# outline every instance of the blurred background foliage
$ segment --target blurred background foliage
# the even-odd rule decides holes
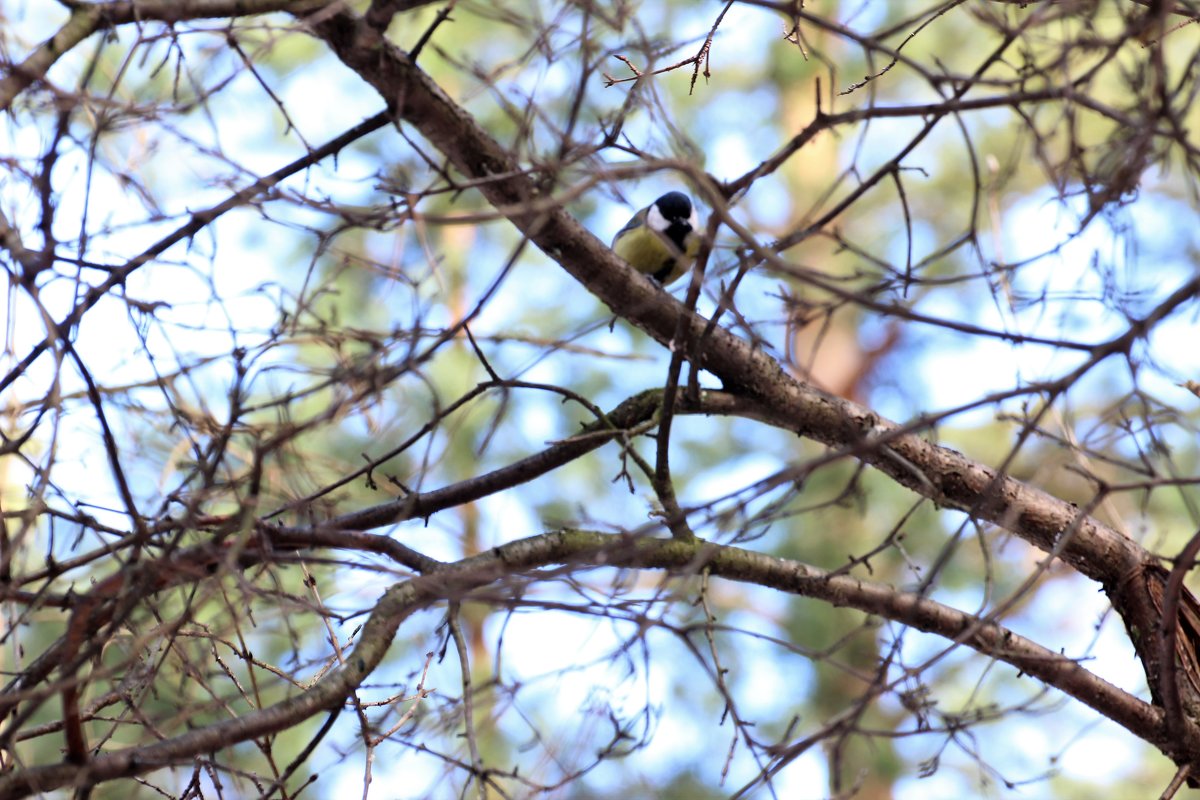
[[[1094,513],[1158,552],[1175,553],[1197,525],[1194,488],[1159,481],[1196,475],[1196,399],[1176,385],[1195,376],[1195,308],[1162,326],[1127,360],[1114,359],[1063,385],[1088,352],[1006,340],[1001,334],[1100,344],[1195,271],[1195,159],[1189,150],[1197,36],[1194,25],[1156,36],[1141,3],[809,3],[789,17],[770,4],[507,1],[454,3],[397,14],[388,35],[406,51],[423,42],[419,64],[604,241],[635,211],[669,188],[686,188],[706,211],[728,198],[727,212],[781,260],[748,270],[722,323],[757,342],[794,373],[1082,506],[1106,483],[1146,485],[1109,495]],[[166,513],[187,502],[201,472],[216,469],[202,504],[209,515],[243,510],[257,458],[264,469],[255,509],[300,524],[470,478],[539,451],[640,391],[664,384],[670,353],[618,319],[512,228],[414,131],[403,125],[375,132],[226,217],[139,273],[84,320],[76,341],[111,393],[139,504]],[[729,797],[762,767],[737,739],[714,672],[762,739],[815,737],[776,778],[778,797],[1135,797],[1170,780],[1170,762],[1055,692],[944,641],[848,610],[755,587],[604,571],[532,576],[523,595],[463,604],[483,761],[550,785],[604,753],[604,763],[551,797]],[[274,15],[122,28],[89,40],[49,73],[53,87],[24,93],[1,124],[11,174],[3,180],[5,213],[35,230],[37,161],[57,124],[68,126],[52,176],[60,204],[54,236],[86,263],[119,263],[203,208],[382,108],[382,102],[293,19]],[[814,465],[825,449],[742,419],[677,418],[671,440],[675,485],[699,535],[891,584],[1003,621],[1146,697],[1123,630],[1092,585],[999,530],[943,510],[845,459]],[[324,667],[329,637],[314,609],[333,608],[343,637],[397,573],[379,558],[347,554],[227,576],[213,586],[175,590],[130,628],[145,631],[181,616],[208,636],[113,658],[162,660],[144,711],[156,719],[187,707],[190,725],[221,717],[226,701],[261,707],[288,692],[287,681],[256,682],[269,664],[302,686]],[[654,492],[613,443],[531,483],[390,531],[410,546],[448,560],[556,527],[655,530]],[[454,796],[464,780],[457,668],[441,608],[405,623],[377,691],[412,695],[429,652],[435,693],[421,702],[407,735],[381,745],[373,765],[378,796]],[[40,488],[30,460],[1,457],[6,511],[38,492],[46,504],[118,524],[101,450],[76,377],[64,370],[53,488]],[[66,18],[61,6],[5,0],[4,50],[22,54]],[[348,721],[318,760],[321,797],[361,785],[362,753]],[[697,307],[708,315],[748,257],[749,243],[721,229]],[[731,198],[716,196],[822,116],[857,112],[865,119],[833,125]],[[40,335],[31,303],[10,293],[6,372]],[[38,289],[53,317],[68,308],[89,265],[63,263]],[[63,561],[104,537],[38,525],[44,551]],[[873,110],[946,102],[967,86],[966,99],[1014,95],[986,107],[890,115]],[[694,56],[723,12],[698,81],[690,64],[634,83],[622,57],[646,74]],[[21,618],[23,646],[36,653],[58,632],[34,615]],[[188,674],[224,672],[245,696],[207,695]],[[42,364],[14,387],[20,403],[37,398],[52,367]],[[280,736],[283,751],[300,752],[322,721]],[[245,745],[226,767],[253,771],[264,752]],[[54,760],[55,739],[31,741],[30,761]],[[713,664],[702,623],[711,612],[721,665]],[[628,445],[653,463],[655,440],[643,435]],[[830,215],[895,158],[895,170]],[[521,385],[492,386],[456,406],[493,374]],[[228,450],[215,466],[202,455],[225,435]],[[63,92],[88,95],[59,115]]]

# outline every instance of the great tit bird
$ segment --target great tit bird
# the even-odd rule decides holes
[[[650,276],[665,286],[682,276],[691,266],[699,250],[701,239],[697,214],[688,195],[673,190],[661,196],[649,206],[637,212],[613,239],[612,249],[638,271]]]

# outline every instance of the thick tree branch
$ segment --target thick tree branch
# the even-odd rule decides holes
[[[9,800],[68,786],[84,786],[151,772],[242,741],[279,732],[325,710],[338,708],[382,661],[401,623],[416,611],[442,601],[463,599],[475,590],[525,571],[565,562],[575,567],[595,566],[660,569],[689,576],[702,566],[712,575],[771,588],[875,614],[963,644],[1037,678],[1080,700],[1149,742],[1166,749],[1161,711],[1099,678],[1068,657],[1053,652],[1001,626],[917,595],[844,575],[835,575],[802,563],[737,548],[673,540],[642,539],[594,532],[562,531],[515,541],[449,565],[433,574],[395,584],[378,600],[346,661],[308,691],[264,709],[162,741],[99,755],[87,765],[62,764],[26,769],[0,778],[0,800]],[[1183,744],[1194,750],[1200,746],[1189,726]]]
[[[343,60],[398,108],[398,113],[445,153],[460,170],[481,181],[478,189],[527,236],[609,306],[662,343],[669,346],[681,316],[689,339],[700,340],[698,365],[718,376],[730,391],[750,397],[775,424],[826,444],[856,449],[860,456],[907,486],[943,504],[971,512],[1012,530],[1044,550],[1054,550],[1063,532],[1078,527],[1061,555],[1073,566],[1106,585],[1114,585],[1146,556],[1137,544],[1092,520],[1080,520],[1073,506],[1004,476],[957,453],[931,444],[913,435],[896,434],[900,428],[858,405],[830,395],[785,373],[773,358],[722,328],[706,332],[707,322],[633,270],[561,208],[528,212],[529,201],[538,196],[538,189],[500,145],[401,52],[346,12],[324,19],[315,26]]]
[[[1080,512],[1076,507],[950,450],[930,443],[858,405],[827,394],[785,373],[775,359],[724,329],[705,330],[707,322],[631,269],[562,208],[544,208],[536,182],[503,148],[401,51],[349,12],[324,15],[312,25],[342,60],[380,93],[401,120],[412,125],[444,153],[519,230],[612,309],[668,347],[677,329],[686,330],[698,365],[718,376],[728,390],[749,396],[775,423],[796,433],[851,452],[913,490],[945,506],[958,509],[1012,531],[1045,552],[1054,554],[1102,585],[1131,632],[1154,630],[1158,616],[1147,585],[1131,576],[1157,582],[1158,574],[1144,570],[1153,560],[1137,543]],[[1156,644],[1136,635],[1133,639],[1153,687],[1159,673]],[[1176,293],[1183,300],[1196,295],[1195,279]],[[1143,335],[1144,327],[1135,324],[1130,336]],[[1175,758],[1200,759],[1199,750]]]
[[[580,63],[575,102],[564,130],[554,107],[531,95],[528,109],[512,108],[504,75],[472,62],[458,65],[496,98],[518,128],[511,141],[496,138],[416,64],[418,53],[453,10],[473,16],[478,9],[450,2],[408,53],[385,37],[396,14],[427,3],[427,0],[126,0],[122,2],[57,1],[72,10],[68,23],[0,79],[0,110],[19,111],[39,125],[40,101],[52,95],[57,123],[51,147],[32,166],[26,158],[11,156],[14,184],[32,185],[42,224],[32,229],[44,246],[30,249],[19,224],[30,216],[18,205],[0,217],[0,243],[19,267],[13,285],[37,300],[43,286],[74,283],[60,317],[36,316],[29,339],[17,328],[26,357],[0,378],[0,392],[16,390],[24,427],[19,437],[1,435],[3,449],[35,477],[24,511],[11,511],[20,528],[10,532],[0,517],[0,592],[21,615],[14,623],[47,626],[33,617],[54,607],[64,609],[65,633],[16,673],[0,698],[0,761],[16,758],[17,770],[0,769],[0,798],[100,783],[194,761],[197,767],[235,742],[257,741],[282,788],[348,702],[358,711],[362,739],[372,748],[392,735],[372,733],[369,704],[355,695],[386,655],[407,615],[431,605],[522,609],[543,602],[525,594],[526,585],[604,567],[668,571],[664,585],[674,588],[680,580],[709,575],[817,599],[829,606],[846,606],[939,636],[947,651],[967,645],[982,655],[1011,664],[1117,722],[1182,765],[1180,775],[1200,774],[1200,602],[1184,586],[1199,543],[1184,549],[1170,574],[1147,549],[1090,515],[1104,503],[1106,518],[1123,519],[1113,500],[1134,484],[1106,477],[1126,468],[1145,476],[1138,488],[1160,488],[1188,477],[1161,478],[1161,462],[1174,466],[1170,455],[1141,451],[1145,438],[1159,435],[1152,407],[1146,431],[1101,424],[1136,447],[1144,462],[1136,464],[1099,445],[1097,456],[1109,457],[1094,468],[1086,463],[1093,440],[1078,442],[1068,428],[1062,439],[1094,483],[1083,508],[1008,476],[1009,465],[1020,453],[1030,454],[1028,438],[1042,433],[1041,416],[1026,421],[1007,461],[990,466],[927,440],[939,421],[969,407],[991,406],[1014,397],[1043,397],[1047,415],[1089,389],[1081,380],[1099,366],[1128,361],[1132,393],[1143,390],[1136,373],[1155,358],[1140,351],[1156,326],[1200,297],[1200,280],[1186,269],[1163,271],[1181,284],[1148,313],[1127,311],[1134,302],[1110,295],[1105,273],[1105,307],[1127,321],[1124,331],[1106,342],[1061,340],[938,319],[906,291],[938,291],[962,282],[998,297],[1017,270],[996,246],[998,262],[953,273],[923,272],[923,266],[979,243],[979,217],[988,194],[1015,185],[1007,177],[1008,164],[986,163],[997,179],[988,181],[973,126],[962,125],[975,201],[967,209],[966,229],[952,233],[950,244],[914,264],[912,242],[898,267],[848,231],[857,223],[851,208],[895,176],[909,238],[914,238],[918,214],[898,179],[901,170],[918,170],[916,146],[940,120],[1010,105],[1022,142],[1014,162],[1031,148],[1046,177],[1066,197],[1062,182],[1081,175],[1092,215],[1107,203],[1123,203],[1151,163],[1166,163],[1172,153],[1188,162],[1189,178],[1200,172],[1184,123],[1186,99],[1195,93],[1190,78],[1168,91],[1164,47],[1138,60],[1127,109],[1109,108],[1096,100],[1101,65],[1137,49],[1125,40],[1162,37],[1175,4],[1137,0],[1153,14],[1137,8],[1123,21],[1124,38],[1066,37],[1017,55],[1016,44],[1050,39],[1047,25],[1078,14],[1047,0],[1030,14],[1005,11],[985,25],[992,46],[966,59],[977,68],[960,74],[929,65],[904,48],[914,32],[895,47],[896,38],[915,26],[917,33],[955,4],[894,21],[889,32],[857,33],[823,17],[819,29],[847,43],[860,42],[868,61],[881,52],[893,61],[880,69],[872,63],[862,86],[900,65],[889,81],[911,68],[941,102],[885,108],[872,99],[858,109],[827,114],[818,106],[813,124],[734,183],[719,186],[687,162],[656,162],[686,176],[714,211],[708,229],[732,231],[741,240],[737,278],[721,291],[720,312],[710,320],[693,313],[618,259],[562,207],[579,195],[551,191],[579,169],[592,170],[576,187],[600,184],[646,167],[602,174],[586,159],[615,148],[637,154],[636,144],[616,142],[623,116],[589,142],[577,121],[588,86],[596,80],[604,8],[571,5],[564,19],[577,24]],[[476,501],[499,496],[615,440],[640,459],[628,442],[660,431],[657,472],[641,462],[667,511],[665,522],[678,535],[697,522],[725,532],[726,508],[740,537],[766,517],[792,511],[769,503],[765,512],[754,509],[776,487],[802,480],[831,461],[858,461],[927,499],[935,506],[962,511],[986,531],[996,526],[1023,538],[1044,555],[1009,600],[975,616],[932,602],[925,594],[953,558],[956,567],[967,563],[953,540],[945,544],[921,588],[910,593],[897,592],[893,581],[864,582],[849,576],[849,567],[830,573],[792,561],[679,536],[680,542],[657,539],[662,527],[616,520],[621,536],[567,530],[536,536],[446,564],[391,537],[370,532],[449,509],[460,509],[465,553],[479,553]],[[219,139],[194,138],[187,125],[152,117],[162,106],[115,105],[81,136],[70,126],[77,108],[91,108],[86,79],[75,96],[50,85],[78,58],[67,56],[91,35],[136,25],[135,43],[109,88],[131,93],[139,73],[219,114],[225,108],[209,98],[242,98],[235,89],[240,75],[252,71],[260,86],[278,104],[280,95],[259,70],[258,59],[275,54],[279,42],[310,30],[384,99],[386,110],[272,174],[230,195],[223,203],[189,215],[163,238],[166,221],[153,177],[103,157],[108,145],[145,121],[198,146],[214,163],[236,163],[233,150],[224,150]],[[492,379],[446,403],[444,371],[460,376],[478,366],[454,361],[455,343],[475,311],[463,316],[457,287],[429,304],[422,301],[442,277],[440,225],[506,217],[524,237],[475,310],[483,310],[530,241],[623,317],[674,354],[665,398],[659,390],[638,394],[606,414],[570,389],[522,383],[500,377],[511,368],[498,354],[496,366],[472,337],[474,354]],[[764,329],[734,301],[739,280],[760,268],[798,281],[807,295],[780,302],[790,335],[799,317],[812,318],[812,295],[828,318],[843,310],[942,327],[969,335],[1071,350],[1081,357],[1061,376],[973,400],[971,404],[896,424],[868,408],[825,393],[786,371],[793,349],[756,336]],[[254,293],[269,295],[266,311],[248,325],[236,313],[218,334],[228,340],[234,378],[228,385],[228,419],[211,412],[213,387],[226,384],[195,374],[197,365],[214,363],[177,348],[176,369],[164,376],[153,342],[196,330],[185,313],[154,315],[165,304],[124,298],[146,373],[126,384],[160,391],[164,402],[148,402],[150,391],[116,397],[97,383],[87,395],[62,394],[61,360],[43,389],[37,369],[47,352],[70,349],[89,313],[144,265],[165,261],[169,249],[182,257],[174,263],[185,270],[210,253],[178,252],[226,211],[268,199],[263,221],[273,230],[289,229],[319,242],[306,276],[293,285],[289,277]],[[1149,679],[1150,704],[1101,680],[1077,660],[1052,652],[1001,627],[1011,602],[1030,596],[1029,591],[1057,559],[1099,583],[1120,615]],[[245,634],[246,619],[265,607],[284,615],[295,604],[324,620],[337,616],[307,568],[301,577],[281,568],[300,559],[333,571],[341,589],[344,568],[358,572],[377,569],[363,557],[344,559],[330,549],[379,554],[420,575],[395,584],[372,606],[365,627],[355,629],[353,650],[330,623],[329,672],[308,687],[252,655],[258,633]],[[682,463],[668,464],[671,414],[736,415],[825,445],[827,450],[723,498],[721,488],[696,493],[694,508],[672,500],[671,466],[682,477]],[[821,131],[854,125],[864,135],[875,117],[923,117],[908,121],[923,130],[894,145],[896,156],[880,166],[856,154],[843,175],[850,183],[833,183],[805,219],[762,246],[754,225],[730,215],[728,199],[795,157],[808,157],[808,145]],[[126,750],[96,735],[106,725],[81,700],[123,669],[132,674],[145,665],[147,681],[182,677],[180,701],[191,712],[197,705],[216,710],[224,698],[214,690],[213,673],[193,667],[180,644],[207,638],[215,648],[229,646],[255,680],[261,674],[278,697],[295,696],[269,707],[256,683],[245,696],[254,711],[204,728],[226,716],[188,716],[197,729],[182,727],[178,718],[154,730],[157,720],[142,716]],[[896,681],[898,643],[890,654],[872,639],[856,674],[872,673],[859,695],[833,724],[795,738],[786,735],[791,755],[820,740],[840,748],[844,740],[875,736],[929,734],[928,713],[942,714],[948,726],[961,721],[943,712],[910,707]],[[393,123],[411,150],[373,175],[394,200],[363,208],[344,206],[320,174],[299,189],[277,192],[279,183],[362,136]],[[121,483],[121,498],[133,521],[128,531],[114,527],[112,514],[87,491],[61,486],[51,472],[68,446],[69,414],[76,414],[80,396],[91,400],[111,470]],[[508,456],[515,444],[504,437],[514,388],[550,389],[581,403],[592,416],[578,433],[527,457]],[[226,17],[228,35],[240,37],[236,18],[249,14],[290,11],[294,20],[263,20],[262,50],[238,49],[232,73],[211,82],[185,45],[213,27],[173,25],[183,19]],[[77,239],[50,229],[69,224],[54,211],[57,149],[75,147],[88,166]],[[827,222],[819,233],[867,266],[849,281],[806,269],[779,254]],[[111,177],[142,193],[153,210],[143,220],[127,223],[121,214],[97,224],[102,188]],[[328,709],[333,712],[318,736],[281,774],[270,739]],[[403,494],[399,499],[343,514],[373,472],[404,461],[405,474],[391,478]],[[919,730],[879,731],[860,726],[861,714],[886,692],[900,699]],[[41,732],[64,731],[68,739],[67,763],[26,768],[27,746],[14,746]],[[109,651],[118,666],[99,666],[110,635],[127,625],[138,640],[163,647],[164,659],[152,663]],[[343,287],[384,284],[388,290],[412,291],[413,308],[387,305],[386,318],[359,313],[363,303]],[[457,753],[438,754],[468,775],[531,781],[515,771],[505,776],[474,749],[468,760],[448,733],[442,742]],[[390,262],[347,232],[415,233],[416,250],[400,241]],[[498,407],[464,473],[456,468],[457,449],[491,402]],[[453,202],[477,190],[495,212],[489,214],[421,213],[422,206]],[[539,62],[567,64],[539,22],[513,17],[510,28],[549,48]],[[736,724],[766,780],[788,761]],[[641,609],[627,614],[614,587],[605,608],[586,603],[583,613],[608,613],[638,625],[655,624]],[[215,253],[208,268],[194,272],[207,281],[210,308],[242,301],[223,292]],[[1009,573],[994,572],[986,535],[976,576],[987,591],[1008,585]],[[373,444],[341,448],[347,432],[368,437],[385,428],[399,443],[383,454]],[[117,252],[142,235],[159,240],[131,259],[99,264],[95,252]],[[172,481],[156,487],[143,481],[139,454],[146,462],[161,453]],[[538,332],[522,340],[558,357],[575,341]],[[801,26],[818,21],[788,4],[761,3],[789,14],[797,47],[803,47]],[[44,713],[48,698],[64,697],[62,721],[29,728],[33,715]],[[121,437],[148,429],[163,433],[143,455]],[[223,601],[233,609],[217,628],[191,624]],[[1086,127],[1094,122],[1130,131],[1098,146]],[[718,377],[727,391],[699,392],[695,376],[702,367]],[[878,548],[898,547],[912,516],[904,515]],[[240,691],[239,672],[214,649],[208,655]],[[558,155],[542,159],[542,130],[560,136]],[[673,392],[684,358],[692,364],[689,392]],[[472,614],[456,632],[465,670]],[[1107,397],[1108,411],[1125,420],[1128,397]],[[870,624],[848,633],[837,649],[869,638]],[[711,676],[727,664],[715,649],[702,666]],[[904,680],[923,680],[929,664],[903,667]],[[45,455],[26,445],[53,426]],[[148,138],[130,164],[172,138]],[[504,670],[496,669],[497,681],[474,684],[482,693],[504,686]],[[507,465],[481,475],[478,457]],[[689,297],[694,302],[704,276],[698,268]],[[895,304],[883,302],[899,284],[906,288]],[[29,552],[46,539],[43,564]],[[129,408],[130,426],[108,415]],[[275,395],[264,403],[248,402],[252,392]],[[144,56],[158,48],[164,60],[153,66]],[[719,694],[734,705],[723,679],[716,679]],[[969,98],[978,87],[992,87],[988,97]],[[194,383],[185,391],[174,385],[177,375]],[[781,649],[803,647],[800,641],[774,642]],[[410,357],[388,363],[407,343]],[[259,175],[252,159],[236,168]],[[106,509],[99,521],[88,515],[93,506]],[[329,354],[335,367],[327,369],[319,354]],[[294,392],[293,373],[307,384]],[[472,280],[480,273],[473,263],[465,274]],[[996,231],[1004,229],[995,203]],[[299,652],[302,629],[291,639]],[[270,515],[258,501],[277,505]],[[487,657],[473,657],[469,663],[487,664]],[[222,327],[201,323],[203,333]]]

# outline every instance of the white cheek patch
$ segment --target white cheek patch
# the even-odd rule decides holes
[[[663,216],[656,204],[652,204],[649,209],[646,220],[647,226],[652,230],[660,233],[665,231],[669,227],[669,223]]]
[[[689,217],[688,223],[693,231],[699,231],[699,223],[697,211],[693,208]]]

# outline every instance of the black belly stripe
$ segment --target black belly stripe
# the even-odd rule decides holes
[[[665,235],[676,251],[682,253],[686,251],[685,243],[687,235],[691,232],[691,225],[673,223],[665,230]],[[664,260],[661,268],[651,276],[660,283],[664,283],[678,265],[679,258],[672,256]]]
[[[680,252],[685,251],[685,241],[687,236],[691,231],[691,225],[672,223],[668,228],[666,232],[666,236]]]

